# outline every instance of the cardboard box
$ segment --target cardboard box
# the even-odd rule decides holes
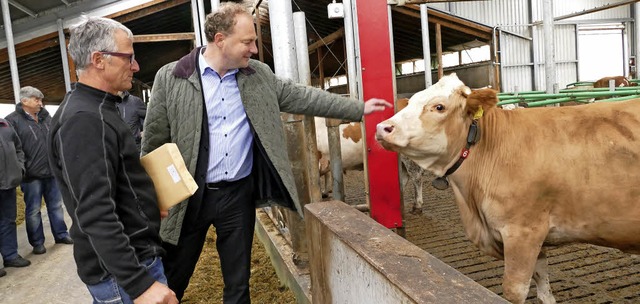
[[[167,143],[141,158],[141,163],[153,181],[157,195],[158,203],[160,210],[167,210],[173,206],[193,195],[198,187],[196,183],[186,167],[184,161],[178,148],[175,143]]]

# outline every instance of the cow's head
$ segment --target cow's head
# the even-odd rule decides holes
[[[485,110],[496,105],[497,100],[495,91],[488,89],[478,90],[473,92],[453,74],[441,78],[436,84],[412,96],[407,107],[397,113],[392,117],[377,126],[376,138],[384,148],[404,154],[423,168],[430,170],[437,175],[442,175],[457,159],[466,142],[469,126],[479,109]]]

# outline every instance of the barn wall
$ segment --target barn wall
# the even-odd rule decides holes
[[[511,91],[546,90],[544,66],[545,62],[544,51],[544,41],[542,25],[530,26],[533,22],[542,21],[542,6],[543,0],[496,0],[494,1],[471,1],[451,2],[446,5],[430,6],[447,11],[458,16],[491,26],[495,26],[502,31],[500,36],[501,82],[502,91]],[[578,68],[576,23],[587,23],[620,22],[632,20],[631,5],[625,5],[618,7],[568,19],[557,22],[554,30],[555,52],[558,85],[561,90],[568,84],[578,81]],[[560,16],[622,1],[598,0],[576,0],[572,1],[553,1],[554,16]],[[627,22],[627,26],[633,26],[631,22]],[[516,35],[530,38],[530,40],[525,39]],[[634,49],[628,45],[627,49]]]
[[[305,206],[305,221],[310,250],[311,297],[314,303],[447,303],[506,303],[506,301],[482,286],[376,222],[367,215],[340,201],[330,201],[309,204]]]

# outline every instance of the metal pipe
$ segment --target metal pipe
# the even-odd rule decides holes
[[[354,37],[355,35],[353,15],[353,9],[351,0],[343,0],[344,20],[344,36],[346,52],[347,70],[349,93],[350,97],[358,99],[358,72],[356,68],[356,56],[355,52],[356,48]]]
[[[603,97],[625,95],[635,95],[640,94],[640,89],[631,89],[633,90],[619,91],[612,91],[590,92],[563,93],[551,94],[531,94],[526,97],[522,96],[501,100],[497,105],[509,104],[511,103],[526,102],[528,99],[531,102],[538,100],[547,100],[555,98],[560,98],[565,97],[577,99]]]
[[[35,18],[39,15],[37,13],[33,11],[21,4],[11,0],[8,1],[8,2],[17,9],[25,13],[34,18]]]
[[[635,74],[633,78],[640,79],[640,68],[639,70],[640,64],[640,3],[635,3],[633,8],[634,12],[634,35],[635,57],[634,61],[635,65]]]
[[[204,10],[204,1],[202,0],[197,0],[198,16],[198,18],[200,26],[199,31],[200,29],[200,33],[202,44],[202,45],[206,45],[207,41],[206,36],[204,30],[205,17]]]
[[[200,46],[204,45],[203,42],[202,31],[199,29],[202,27],[199,19],[198,2],[200,0],[191,0],[191,6],[192,22],[196,41],[195,42],[196,46]]]
[[[14,39],[12,29],[12,22],[10,16],[8,0],[0,0],[1,4],[3,17],[3,22],[5,30],[5,34],[7,42],[7,50],[9,57],[9,61],[12,80],[13,89],[14,97],[16,104],[20,102],[19,96],[20,86],[18,69],[17,64],[17,59],[15,50]]]
[[[316,154],[317,150],[315,123],[313,116],[305,116],[303,120],[303,125],[305,138],[306,160],[304,166],[308,172],[307,188],[309,192],[310,201],[300,203],[305,204],[322,200],[322,195],[320,189],[320,181],[318,161]],[[309,60],[308,46],[308,42],[305,13],[303,12],[293,12],[294,36],[295,36],[299,84],[307,85],[311,85],[311,76]]]
[[[269,1],[268,5],[269,11],[269,16],[279,16],[276,18],[271,18],[270,23],[271,33],[277,33],[277,35],[272,35],[272,42],[275,72],[277,76],[295,81],[298,80],[296,53],[295,48],[295,44],[291,3],[287,1]]]
[[[429,88],[432,84],[431,66],[430,45],[429,37],[428,16],[428,11],[427,4],[420,4],[421,27],[422,31],[422,39],[424,63],[425,75],[425,88]]]
[[[557,81],[556,77],[555,56],[554,22],[553,17],[553,5],[552,0],[543,0],[543,28],[545,43],[544,42],[545,58],[545,65],[546,93],[554,93],[554,85]]]
[[[211,12],[214,12],[218,10],[220,4],[220,0],[211,0]]]
[[[291,1],[268,1],[269,16],[277,16],[277,18],[271,18],[270,23],[271,33],[279,33],[271,36],[275,71],[277,77],[295,82],[299,80],[298,71],[298,66],[296,58],[296,41],[294,37],[294,31]],[[298,201],[302,204],[311,200],[308,188],[308,172],[305,167],[305,160],[308,159],[304,145],[305,138],[302,120],[302,115],[284,113],[280,116],[284,124],[284,130],[286,138],[288,155],[292,166],[292,170],[298,194]],[[286,225],[290,232],[292,248],[294,253],[294,264],[301,266],[308,263],[308,256],[305,227],[301,217],[302,209],[297,213],[285,208],[283,212],[286,216]]]
[[[61,54],[62,63],[64,79],[65,83],[65,89],[67,93],[71,90],[71,86],[69,66],[68,55],[66,45],[66,39],[64,33],[64,27],[62,19],[58,18],[57,20],[59,43]]]
[[[358,85],[357,81],[358,77],[358,72],[356,68],[355,39],[354,41],[355,32],[354,28],[353,11],[351,0],[343,0],[344,14],[344,37],[347,56],[346,55],[347,67],[347,72],[349,91],[350,98],[358,98]]]

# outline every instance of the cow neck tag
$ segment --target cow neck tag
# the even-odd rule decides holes
[[[450,168],[446,171],[444,176],[438,177],[432,181],[432,186],[439,190],[444,190],[449,187],[449,183],[447,179],[448,176],[456,171],[460,167],[462,163],[468,156],[470,152],[469,150],[471,146],[478,142],[480,138],[480,129],[477,123],[477,119],[474,119],[469,127],[467,139],[467,143],[465,147],[462,151],[460,156],[456,163]],[[483,111],[481,107],[474,116],[478,114],[481,118]]]

